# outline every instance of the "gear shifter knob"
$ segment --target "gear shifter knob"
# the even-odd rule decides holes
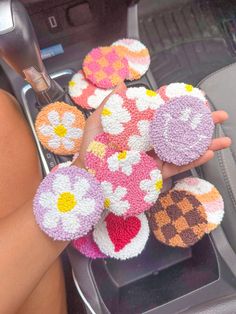
[[[50,78],[46,71],[41,58],[40,51],[36,35],[28,14],[22,4],[16,0],[0,0],[0,55],[4,60],[8,64],[26,80],[30,83],[37,96],[39,103],[43,105],[59,100],[64,97],[64,91],[57,83]]]

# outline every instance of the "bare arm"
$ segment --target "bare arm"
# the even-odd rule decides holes
[[[68,242],[64,242],[54,241],[41,231],[37,225],[32,210],[32,201],[30,201],[10,215],[5,218],[0,220],[0,290],[0,313],[15,313],[22,303],[37,284],[41,278],[63,250],[68,244]]]

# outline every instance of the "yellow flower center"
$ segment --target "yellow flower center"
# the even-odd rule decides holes
[[[107,108],[104,108],[102,111],[102,115],[105,116],[109,116],[113,113]]]
[[[186,84],[185,87],[186,91],[191,92],[192,91],[194,87],[192,85],[188,84]]]
[[[74,194],[73,194],[69,192],[63,192],[65,193],[61,193],[57,201],[57,207],[60,212],[65,213],[71,211],[76,205],[77,203]]]
[[[110,206],[111,202],[109,198],[106,198],[104,202],[104,206],[107,210]]]
[[[61,125],[59,125],[55,127],[54,130],[55,134],[59,136],[60,137],[64,137],[67,133],[67,128],[66,130],[65,126]]]
[[[118,160],[124,160],[125,159],[127,155],[127,151],[123,151],[119,153],[118,154]]]
[[[153,97],[157,95],[157,93],[155,91],[147,89],[146,91],[146,95],[150,97]]]
[[[157,182],[156,180],[155,187],[158,192],[163,186],[163,181],[162,180],[158,180]]]
[[[76,85],[75,81],[71,80],[70,82],[69,80],[69,87],[74,87]]]

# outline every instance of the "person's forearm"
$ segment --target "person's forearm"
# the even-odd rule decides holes
[[[0,220],[0,307],[0,313],[15,313],[22,303],[37,284],[43,275],[58,256],[68,244],[68,242],[64,242],[54,241],[41,231],[35,221],[32,209],[32,200],[7,217]]]

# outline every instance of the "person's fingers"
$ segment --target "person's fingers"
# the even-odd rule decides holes
[[[211,150],[207,150],[205,154],[195,161],[187,165],[183,166],[177,166],[172,164],[164,163],[162,169],[163,179],[166,179],[175,175],[192,169],[196,167],[198,167],[212,159],[214,156],[214,152]]]
[[[222,123],[228,119],[228,116],[227,112],[220,110],[218,111],[212,112],[212,117],[215,124]]]
[[[231,139],[228,137],[221,137],[223,138],[219,138],[213,139],[211,144],[209,148],[209,150],[215,151],[227,148],[231,145]]]

